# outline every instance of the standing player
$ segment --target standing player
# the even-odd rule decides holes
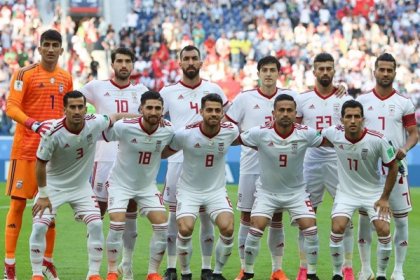
[[[200,56],[200,51],[194,46],[189,45],[183,48],[180,53],[180,60],[179,64],[183,73],[181,81],[175,84],[164,87],[160,92],[165,104],[164,113],[168,112],[175,131],[188,125],[201,120],[200,113],[200,106],[201,98],[210,93],[214,93],[221,96],[225,110],[226,111],[229,103],[222,90],[217,84],[201,79],[199,73],[201,67],[203,63]],[[168,159],[168,167],[163,196],[164,200],[169,206],[167,265],[167,269],[165,276],[167,280],[172,280],[177,279],[176,266],[176,241],[178,229],[176,223],[176,186],[182,167],[183,157],[183,153],[179,152]],[[201,223],[200,234],[201,249],[202,257],[202,280],[210,280],[212,275],[211,266],[211,261],[214,239],[214,228],[209,216],[204,209],[200,209],[200,216]]]
[[[158,92],[148,91],[142,95],[140,108],[142,117],[133,119],[126,119],[115,123],[113,127],[104,134],[106,140],[118,141],[119,148],[115,164],[110,174],[108,181],[109,202],[108,209],[110,217],[110,228],[107,240],[108,268],[107,280],[118,279],[116,262],[121,249],[122,237],[126,219],[126,208],[130,199],[134,199],[140,208],[140,212],[146,216],[152,224],[153,234],[150,243],[150,249],[149,266],[147,280],[159,280],[163,278],[157,273],[167,245],[167,217],[161,194],[158,190],[156,184],[156,178],[161,162],[161,154],[164,147],[169,144],[173,136],[173,130],[171,124],[166,121],[160,124],[163,108],[163,100]]]
[[[344,232],[355,210],[362,209],[367,213],[377,232],[378,236],[377,265],[377,280],[385,280],[387,266],[392,248],[390,230],[390,209],[389,198],[397,176],[398,171],[394,151],[382,134],[364,128],[364,117],[362,104],[353,100],[344,103],[341,110],[341,120],[344,126],[340,125],[323,130],[323,134],[329,142],[333,143],[338,159],[338,171],[339,183],[334,201],[332,212],[332,230],[330,236],[330,247],[333,264],[333,280],[342,280],[343,252],[343,242]],[[385,186],[382,185],[378,171],[378,162],[379,158],[390,169],[386,179]]]
[[[128,48],[121,47],[114,50],[111,54],[111,66],[114,71],[114,77],[109,80],[93,80],[85,85],[80,90],[86,97],[87,101],[95,106],[96,112],[101,114],[124,113],[137,113],[140,103],[140,97],[147,89],[143,84],[132,85],[130,81],[130,77],[135,59],[134,53]],[[117,155],[118,146],[118,142],[112,142],[98,141],[97,148],[95,154],[95,160],[92,178],[92,187],[97,198],[103,218],[107,208],[108,193],[105,184]],[[126,214],[126,224],[123,237],[124,243],[124,252],[122,262],[119,271],[128,279],[132,279],[132,260],[137,234],[137,206],[134,201],[130,201]]]
[[[253,127],[266,123],[271,123],[273,118],[272,111],[274,99],[281,94],[287,94],[295,98],[297,94],[290,90],[277,88],[276,85],[280,72],[280,64],[276,57],[268,56],[259,60],[257,67],[261,86],[257,89],[241,92],[234,100],[224,118],[238,125],[243,132]],[[255,199],[256,187],[256,182],[260,173],[257,152],[249,147],[243,146],[241,148],[240,171],[237,208],[241,211],[241,217],[238,235],[238,245],[241,262],[241,271],[236,280],[241,279],[245,267],[244,256],[245,241],[250,227],[250,216],[252,207]],[[284,235],[282,223],[282,213],[276,213],[271,221],[268,240],[268,244],[272,257],[272,280],[282,280],[287,278],[282,270],[282,260],[284,249]]]
[[[196,219],[202,206],[209,215],[211,219],[217,226],[220,232],[219,238],[216,244],[216,260],[215,269],[208,279],[219,280],[227,280],[222,275],[222,270],[232,252],[233,244],[234,219],[232,206],[226,190],[225,165],[225,156],[230,146],[239,135],[237,126],[229,122],[221,123],[223,116],[223,100],[220,95],[212,93],[202,97],[200,113],[202,117],[202,121],[188,126],[183,129],[177,131],[167,151],[172,151],[172,154],[182,149],[185,157],[182,166],[182,172],[177,184],[177,201],[176,216],[179,233],[177,237],[176,250],[181,268],[181,280],[193,280],[190,268],[190,262],[192,255],[192,235]]]
[[[258,154],[260,166],[260,184],[251,213],[251,225],[245,243],[245,270],[241,280],[254,279],[254,263],[259,252],[260,242],[265,228],[276,211],[280,210],[288,210],[293,224],[298,224],[305,238],[304,248],[308,262],[308,273],[304,279],[319,279],[316,275],[316,266],[319,246],[315,214],[305,188],[303,177],[303,161],[307,147],[317,147],[322,144],[323,139],[316,130],[295,123],[296,117],[296,103],[291,95],[281,94],[275,98],[273,112],[273,122],[262,126],[258,126],[242,133],[240,138],[243,144],[258,149]]]
[[[18,122],[11,152],[11,160],[6,188],[6,194],[11,197],[9,210],[6,218],[5,237],[5,279],[12,280],[16,279],[15,254],[18,239],[22,224],[22,218],[27,199],[32,199],[38,191],[35,174],[36,152],[40,139],[38,133],[42,133],[45,128],[40,122],[50,119],[59,118],[63,115],[63,104],[62,95],[73,88],[71,74],[57,66],[59,58],[63,51],[61,34],[54,30],[48,30],[41,34],[38,50],[41,56],[41,61],[18,70],[12,77],[10,87],[10,95],[7,101],[6,112],[9,117]],[[58,279],[52,257],[55,238],[55,225],[52,221],[46,235],[47,245],[43,265],[43,272],[50,279]]]
[[[104,115],[86,115],[86,99],[80,91],[69,91],[63,98],[65,118],[54,121],[53,126],[46,136],[42,139],[37,152],[36,173],[38,185],[38,193],[33,208],[33,225],[30,240],[30,255],[33,273],[32,280],[38,280],[45,279],[42,275],[42,264],[45,247],[45,234],[49,225],[55,218],[58,208],[65,203],[69,203],[76,215],[86,223],[88,234],[88,242],[89,270],[87,280],[100,280],[99,271],[102,259],[103,243],[102,219],[89,182],[97,138],[101,137],[103,130],[112,125],[113,121]]]
[[[396,149],[396,157],[403,166],[390,197],[390,204],[395,223],[394,241],[395,245],[395,266],[391,278],[393,280],[404,280],[403,267],[407,253],[408,239],[408,214],[412,209],[407,178],[407,163],[405,158],[408,151],[418,143],[418,131],[415,118],[415,108],[410,99],[401,95],[394,90],[392,86],[396,73],[396,62],[394,58],[391,54],[385,53],[378,57],[375,63],[374,75],[376,80],[375,88],[369,93],[359,96],[357,100],[363,104],[365,111],[366,127],[383,133]],[[362,265],[361,275],[360,279],[371,279],[373,275],[370,264],[371,231],[368,219],[365,212],[361,212],[360,218],[359,237],[359,249],[361,257]],[[383,179],[385,179],[386,169],[382,167]]]
[[[297,97],[296,101],[299,105],[297,109],[297,114],[298,122],[320,131],[330,126],[340,124],[340,109],[345,101],[353,99],[349,96],[338,97],[335,93],[337,89],[332,83],[335,73],[333,57],[327,53],[319,53],[314,60],[314,68],[313,73],[316,79],[314,90],[301,94]],[[334,198],[338,182],[337,167],[337,158],[334,149],[330,147],[323,147],[321,148],[309,148],[305,156],[304,165],[304,176],[307,190],[310,195],[311,203],[316,211],[323,199],[325,188]],[[353,243],[353,226],[349,221],[344,239],[345,255],[345,261],[343,272],[346,280],[353,280],[354,278],[352,267]],[[303,236],[301,231],[299,237],[300,257],[301,261],[299,274],[305,275],[306,265],[305,255],[303,251]],[[306,279],[306,278],[298,276],[297,279]]]

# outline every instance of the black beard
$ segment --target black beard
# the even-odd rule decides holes
[[[332,82],[332,80],[330,79],[319,79],[318,82],[324,87],[328,87]]]
[[[391,81],[390,79],[388,83],[381,82],[383,81],[378,79],[376,81],[378,85],[384,88],[386,88],[392,86],[394,80],[392,79]]]
[[[183,70],[183,75],[184,75],[190,79],[192,80],[192,79],[196,78],[199,74],[199,70],[194,69],[194,71],[189,71],[188,69],[186,70],[183,69],[182,72]]]
[[[119,74],[121,73],[115,72],[115,77],[120,80],[125,80],[129,78],[131,74],[132,73],[126,72],[129,74],[123,75]]]

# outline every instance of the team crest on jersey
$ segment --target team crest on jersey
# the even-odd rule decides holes
[[[155,151],[158,152],[161,150],[162,141],[161,140],[157,140],[156,145]]]
[[[24,181],[20,180],[16,182],[16,189],[21,189],[23,186],[23,182]]]
[[[55,82],[55,78],[51,78],[50,81],[51,84],[54,84]]]
[[[134,104],[138,104],[138,100],[137,93],[136,92],[132,92],[132,99]]]
[[[59,92],[62,93],[63,93],[64,89],[64,86],[61,82],[59,85]]]
[[[293,154],[297,154],[298,147],[298,143],[294,142],[290,143],[292,144],[291,147],[291,153]]]
[[[223,143],[219,143],[218,146],[218,150],[219,152],[223,152],[224,150],[224,143],[222,142]]]
[[[366,160],[368,155],[368,149],[362,149],[361,154],[362,160]]]
[[[389,109],[389,114],[390,116],[394,116],[395,112],[395,105],[391,104],[388,109]]]
[[[88,134],[86,140],[87,138],[87,142],[89,145],[93,144],[93,138],[92,134]]]
[[[334,103],[333,106],[333,110],[335,114],[338,114],[340,111],[341,106],[340,103]]]
[[[18,91],[22,91],[23,89],[23,81],[19,80],[16,80],[14,83],[14,89]]]

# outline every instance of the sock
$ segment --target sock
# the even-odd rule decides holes
[[[6,217],[5,236],[5,246],[6,258],[13,259],[15,258],[15,253],[18,239],[21,228],[23,215],[26,205],[26,199],[13,199],[13,197],[10,201],[10,207]]]
[[[279,222],[275,221],[271,221],[271,224],[269,228],[268,236],[267,240],[268,246],[270,250],[272,259],[272,271],[274,272],[280,269],[282,269],[282,261],[284,253],[284,231],[283,226],[281,221]]]
[[[185,237],[181,235],[178,232],[178,235],[176,243],[176,252],[179,258],[179,262],[181,267],[181,273],[183,274],[187,274],[191,273],[190,267],[190,263],[192,252],[192,236],[189,236]]]
[[[299,253],[300,263],[300,267],[305,268],[307,268],[307,263],[306,254],[304,250],[304,236],[301,230],[299,230],[298,241]]]
[[[346,267],[352,267],[353,250],[354,244],[354,235],[353,224],[350,219],[345,230],[344,235],[343,241],[344,249],[344,262],[343,266]]]
[[[155,273],[159,270],[159,267],[164,256],[167,245],[167,235],[168,223],[163,223],[161,224],[152,224],[153,233],[152,236],[149,247],[149,261],[148,274]]]
[[[202,265],[202,269],[211,269],[211,259],[213,250],[214,242],[214,227],[209,214],[205,212],[205,209],[200,208],[200,243],[201,247]]]
[[[218,240],[216,244],[216,259],[215,268],[213,272],[214,273],[218,274],[222,274],[223,267],[224,267],[228,259],[232,252],[234,239],[233,236],[227,237],[220,234]]]
[[[85,215],[83,219],[87,226],[88,237],[87,241],[89,272],[88,270],[88,275],[98,275],[99,273],[102,260],[104,245],[103,247],[104,240],[101,216],[99,212],[98,214]]]
[[[124,231],[122,238],[123,238],[123,251],[122,258],[121,262],[123,266],[125,271],[128,270],[132,267],[133,256],[136,242],[137,238],[137,212],[127,212],[126,215],[126,219]]]
[[[169,206],[168,228],[167,247],[167,268],[176,268],[177,255],[176,250],[176,244],[178,231],[176,219],[176,207],[174,206]]]
[[[372,271],[371,264],[371,251],[372,233],[371,224],[366,212],[359,211],[359,220],[358,243],[359,251],[361,262],[361,270],[368,273]]]
[[[343,256],[343,251],[344,253],[343,246],[343,240],[344,234],[338,234],[331,232],[330,235],[330,250],[332,258],[333,270],[333,275],[341,275],[342,277],[342,273],[343,261],[344,261]]]
[[[48,228],[49,219],[41,218],[34,218],[32,227],[32,231],[29,239],[30,253],[30,257],[33,275],[42,275],[42,268],[43,258],[45,250],[46,244],[45,236]]]
[[[246,240],[245,245],[245,272],[248,273],[254,273],[254,266],[255,260],[259,252],[260,248],[260,241],[263,235],[263,231],[253,227],[250,227]]]
[[[386,270],[388,266],[389,260],[391,254],[392,248],[391,235],[389,235],[385,237],[378,237],[377,258],[377,276],[386,276]]]
[[[245,256],[244,254],[245,244],[247,236],[250,226],[250,222],[247,222],[241,219],[238,232],[238,248],[241,265],[241,269],[244,269],[245,267]]]
[[[120,250],[121,252],[122,242],[122,238],[124,230],[125,224],[125,222],[116,222],[110,221],[110,227],[106,243],[107,250],[108,266],[108,272],[117,272],[117,263]]]
[[[408,212],[403,214],[394,214],[395,229],[394,234],[395,257],[395,262],[394,271],[403,273],[403,267],[407,253],[408,243]]]
[[[317,230],[317,226],[313,226],[306,229],[302,230],[302,234],[304,235],[304,249],[306,254],[308,274],[316,274],[316,266],[318,257],[319,243],[318,235]]]
[[[46,233],[46,246],[45,250],[44,257],[52,259],[53,255],[53,252],[55,244],[56,232],[55,226],[55,221],[51,221],[51,222]]]

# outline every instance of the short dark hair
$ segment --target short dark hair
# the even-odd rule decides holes
[[[296,107],[297,107],[296,103],[293,97],[287,94],[281,94],[279,95],[275,98],[273,108],[275,109],[278,102],[283,101],[293,101],[293,102],[295,106]]]
[[[57,31],[53,29],[49,29],[41,34],[40,41],[41,46],[42,44],[45,40],[49,40],[56,41],[60,43],[61,46],[62,42],[62,38],[61,34]]]
[[[394,64],[394,71],[396,68],[396,62],[395,58],[390,54],[388,53],[384,53],[382,54],[378,57],[377,58],[375,62],[375,69],[379,68],[378,67],[378,62],[381,61],[393,62]]]
[[[364,113],[363,106],[360,102],[357,101],[352,99],[353,100],[349,100],[343,103],[341,110],[341,117],[344,117],[345,113],[345,109],[350,108],[360,108],[361,112],[361,116],[364,117]]]
[[[201,108],[204,108],[205,106],[206,101],[212,101],[220,103],[222,106],[223,108],[223,101],[220,95],[214,93],[210,93],[202,97],[201,102]]]
[[[278,71],[280,71],[281,65],[279,61],[276,57],[272,56],[266,56],[262,58],[258,61],[257,68],[257,70],[260,71],[260,69],[264,66],[268,64],[276,64],[276,67]]]
[[[164,102],[162,97],[161,97],[160,93],[155,91],[150,90],[145,92],[144,92],[141,97],[141,105],[143,105],[145,104],[147,100],[157,100],[161,101],[162,105],[163,105]]]
[[[198,55],[201,60],[201,54],[199,49],[195,46],[191,45],[188,45],[184,47],[180,52],[179,59],[182,60],[183,53],[186,51],[192,51],[194,50],[198,52]]]
[[[70,91],[65,94],[63,98],[63,103],[65,108],[68,104],[68,99],[73,98],[78,98],[83,97],[84,103],[86,106],[86,98],[83,94],[82,92],[75,90],[74,91]]]
[[[135,60],[135,55],[133,51],[129,48],[124,47],[120,47],[112,51],[111,56],[111,62],[114,63],[117,54],[121,54],[130,56],[132,62],[136,61]]]
[[[324,52],[322,52],[315,56],[314,60],[314,64],[318,62],[326,62],[330,61],[334,63],[334,59],[332,55],[328,53]]]

